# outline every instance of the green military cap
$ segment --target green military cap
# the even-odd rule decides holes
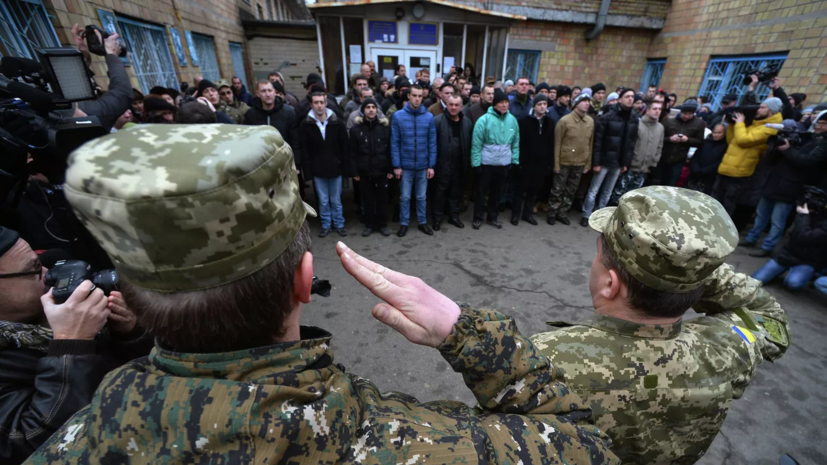
[[[718,268],[735,249],[739,238],[736,227],[721,204],[710,196],[693,190],[663,186],[650,186],[631,191],[621,197],[618,206],[605,208],[593,213],[589,219],[590,227],[604,234],[613,254],[622,267],[632,276],[644,284],[663,292],[684,293],[696,289],[704,284],[706,279]]]
[[[215,80],[215,85],[218,90],[219,90],[223,87],[231,87],[230,83],[224,79],[220,79],[216,81]]]
[[[301,200],[292,150],[273,127],[211,124],[199,125],[139,125],[87,142],[70,155],[64,192],[77,216],[108,253],[121,277],[135,286],[161,292],[191,291],[223,285],[253,273],[278,257],[293,240],[308,215],[315,216],[315,211]]]

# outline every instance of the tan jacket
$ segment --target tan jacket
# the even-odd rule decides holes
[[[584,166],[591,167],[592,159],[592,149],[594,133],[594,120],[586,115],[581,118],[574,111],[560,118],[555,128],[554,171],[559,171],[561,165]]]
[[[630,168],[632,172],[646,173],[649,169],[657,166],[661,157],[664,140],[664,127],[659,121],[651,121],[648,116],[644,115],[640,120],[638,128],[638,136]]]
[[[444,113],[444,108],[441,102],[442,101],[437,101],[437,102],[431,105],[428,109],[428,110],[433,116],[437,116]]]

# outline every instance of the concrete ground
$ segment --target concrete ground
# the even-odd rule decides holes
[[[337,361],[350,371],[371,380],[384,391],[403,391],[424,401],[448,399],[474,404],[474,400],[459,374],[454,373],[436,350],[413,345],[399,334],[373,319],[369,310],[379,301],[342,270],[334,246],[341,239],[358,253],[398,271],[418,277],[453,299],[499,310],[515,318],[522,333],[528,335],[546,330],[545,321],[583,319],[592,309],[588,288],[588,275],[596,248],[597,232],[576,225],[580,215],[570,214],[571,226],[545,224],[545,216],[537,227],[523,222],[517,228],[508,223],[510,212],[501,213],[502,231],[485,225],[479,230],[472,230],[470,211],[461,216],[467,228],[459,230],[448,224],[433,236],[425,236],[413,223],[406,238],[396,238],[397,223],[391,223],[392,237],[376,234],[364,239],[360,234],[362,227],[352,212],[352,198],[345,197],[348,237],[342,239],[335,233],[323,239],[317,238],[318,220],[311,220],[316,275],[333,283],[330,298],[313,297],[313,302],[304,308],[303,324],[321,326],[334,334],[332,347]],[[827,391],[823,387],[827,377],[827,339],[822,331],[827,314],[827,298],[813,289],[792,293],[773,283],[768,288],[789,314],[793,345],[776,364],[764,363],[742,399],[734,401],[724,426],[700,464],[775,464],[780,454],[790,453],[802,464],[827,464]],[[765,262],[739,249],[729,261],[739,272],[752,273]]]

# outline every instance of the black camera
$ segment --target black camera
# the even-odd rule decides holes
[[[811,214],[823,214],[827,213],[827,192],[814,186],[803,186],[804,193],[803,196],[796,201],[797,205],[801,206],[806,204]]]
[[[800,132],[794,127],[787,127],[782,124],[776,124],[768,123],[764,126],[778,131],[776,135],[771,136],[768,140],[768,145],[771,151],[772,150],[779,146],[785,145],[785,142],[788,142],[790,146],[798,146],[810,140],[812,134],[808,132]]]
[[[87,25],[85,28],[84,34],[89,52],[101,56],[106,56],[106,50],[103,42],[112,34],[95,25]],[[126,57],[128,49],[123,43],[120,43],[120,49],[118,55],[120,57]],[[95,32],[95,31],[100,32],[100,40]]]
[[[723,110],[724,114],[723,119],[729,124],[733,124],[733,114],[737,112],[743,114],[745,118],[745,123],[747,126],[751,125],[755,118],[757,114],[759,107],[758,105],[745,105],[743,106],[735,106],[727,108]]]
[[[329,297],[332,287],[328,280],[320,280],[318,277],[314,276],[313,277],[311,289],[311,294],[315,294],[319,295],[323,297]]]
[[[90,280],[94,285],[93,289],[98,288],[102,289],[107,296],[113,291],[118,290],[119,284],[119,277],[115,270],[105,270],[95,273],[91,272],[91,266],[85,262],[80,260],[60,260],[46,273],[44,281],[48,285],[53,287],[52,292],[55,301],[59,304],[64,303],[84,280]]]
[[[773,64],[760,69],[755,69],[749,70],[744,73],[743,85],[748,86],[752,81],[751,75],[755,75],[758,77],[758,81],[761,82],[766,83],[770,81],[774,78],[778,76],[780,70],[778,64]]]

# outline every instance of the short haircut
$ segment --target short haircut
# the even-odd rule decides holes
[[[581,90],[582,92],[582,88],[578,86],[576,86],[572,88],[572,91],[576,89],[577,90]]]
[[[426,74],[430,75],[430,70],[428,68],[424,68],[419,71],[422,74]]]
[[[353,76],[352,82],[355,84],[358,80],[362,80],[367,81],[369,80],[365,75],[361,74],[357,74]]]
[[[424,90],[424,89],[421,85],[417,84],[415,84],[410,87],[411,92],[413,90]]]
[[[398,64],[395,69],[395,72],[398,72],[400,69],[405,67],[405,65],[403,64]]]
[[[442,84],[439,89],[440,91],[440,92],[447,87],[449,87],[453,88],[454,86],[453,84],[445,82],[445,83]]]
[[[237,79],[240,81],[241,79],[237,76],[233,76],[231,79],[231,81]]]
[[[649,317],[672,318],[681,316],[690,308],[700,300],[704,293],[704,286],[686,293],[671,293],[657,290],[642,283],[628,273],[619,263],[613,255],[605,235],[601,235],[602,262],[605,267],[616,272],[621,283],[626,285],[628,292],[627,302],[631,308]]]
[[[198,353],[228,352],[271,345],[285,333],[284,321],[292,311],[292,298],[295,272],[305,252],[310,251],[311,243],[308,226],[306,221],[293,240],[279,256],[259,270],[241,279],[216,287],[197,291],[164,293],[147,290],[130,284],[126,280],[121,281],[122,292],[128,305],[137,315],[140,326],[155,336],[163,347],[177,352]]]
[[[373,88],[372,90],[368,85],[360,90],[360,95],[367,91],[369,92],[373,92]]]
[[[648,85],[647,88],[647,90],[652,88],[657,89],[657,85]]]
[[[326,94],[323,92],[314,92],[310,94],[310,100],[312,104],[314,98],[317,97],[321,97],[325,99],[325,103],[327,99],[327,98]]]
[[[530,81],[529,78],[525,77],[519,77],[515,83],[519,84],[518,83],[522,80],[523,80],[527,81],[530,85]]]
[[[277,77],[281,78],[280,77],[277,73],[273,72],[268,74],[268,79],[272,77]]]
[[[258,91],[262,86],[267,85],[268,85],[274,88],[275,89],[271,81],[267,80],[260,80],[256,82],[256,91]]]
[[[462,96],[457,94],[454,94],[448,98],[448,99],[449,104],[451,101],[455,99],[459,99],[461,104],[462,102]]]
[[[485,88],[489,88],[494,89],[495,87],[495,83],[491,82],[486,82],[484,86],[483,87],[483,92]]]
[[[197,101],[193,101],[181,105],[177,112],[177,123],[184,124],[209,124],[217,122],[217,118],[214,112],[207,106]]]

